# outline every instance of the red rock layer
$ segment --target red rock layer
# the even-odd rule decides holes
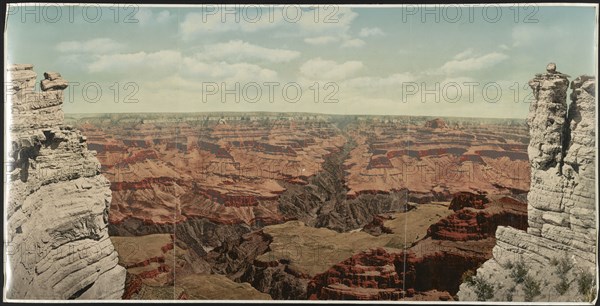
[[[314,277],[309,283],[307,292],[310,299],[344,300],[395,300],[411,298],[417,294],[433,290],[448,292],[439,295],[444,300],[452,299],[448,293],[454,293],[458,290],[459,280],[464,269],[472,268],[485,260],[485,256],[481,254],[470,256],[448,249],[444,252],[430,251],[423,253],[419,250],[407,250],[407,251],[378,248],[357,254],[346,260],[335,265],[327,271]],[[417,255],[418,251],[422,255]]]
[[[450,204],[449,209],[456,211],[466,207],[470,207],[479,209],[483,209],[485,204],[489,203],[489,201],[485,195],[481,194],[476,194],[469,192],[460,192],[453,195],[453,198]]]
[[[127,278],[125,284],[125,290],[122,299],[127,300],[127,299],[131,299],[133,295],[139,293],[142,288],[143,284],[143,282],[142,278],[137,275],[128,273]]]
[[[498,226],[509,226],[523,230],[526,230],[528,226],[527,217],[527,205],[509,197],[503,197],[490,204],[483,205],[483,201],[487,201],[484,196],[466,193],[462,193],[453,200],[450,207],[452,209],[458,209],[455,213],[445,218],[430,226],[428,230],[428,236],[434,239],[457,241],[478,240],[494,236]]]
[[[441,119],[439,118],[437,118],[426,122],[425,125],[426,128],[446,128],[447,126],[445,122]]]

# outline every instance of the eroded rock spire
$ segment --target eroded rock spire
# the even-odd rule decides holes
[[[33,70],[33,65],[23,64],[8,67],[9,91],[7,95],[11,120],[8,130],[11,141],[7,168],[8,191],[6,213],[6,239],[7,253],[5,290],[8,299],[120,299],[123,293],[126,269],[118,265],[117,254],[108,235],[106,214],[111,201],[110,182],[98,172],[100,165],[93,151],[88,151],[86,139],[80,132],[65,124],[62,108],[64,90],[68,84],[58,73],[48,72],[41,82],[42,93],[34,91],[37,74]]]

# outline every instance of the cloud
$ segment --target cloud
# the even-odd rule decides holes
[[[454,59],[459,60],[466,58],[472,55],[473,55],[473,49],[471,48],[469,48],[464,51],[454,56]]]
[[[338,63],[331,60],[326,60],[319,58],[315,58],[307,61],[300,68],[300,75],[308,81],[313,81],[322,80],[331,82],[346,79],[352,76],[363,68],[363,63],[359,61],[347,61],[343,63]]]
[[[359,15],[350,8],[335,6],[319,7],[319,11],[293,6],[285,6],[283,7],[263,7],[259,16],[254,13],[247,13],[242,9],[225,13],[222,7],[217,9],[214,13],[205,12],[201,13],[194,12],[185,15],[179,25],[179,32],[183,39],[188,40],[199,38],[208,34],[221,34],[227,32],[237,32],[248,33],[267,30],[277,30],[280,37],[315,37],[319,36],[338,37],[349,37],[348,33],[352,22]],[[308,41],[315,41],[308,38]],[[298,8],[301,12],[297,13]]]
[[[225,60],[229,62],[238,62],[244,60],[262,60],[274,63],[279,63],[288,62],[299,57],[300,56],[300,52],[292,50],[267,48],[239,40],[233,40],[225,43],[219,43],[205,46],[203,52],[198,56],[208,60],[212,60],[216,59],[221,60]]]
[[[342,37],[326,36],[322,36],[306,38],[303,40],[307,43],[313,45],[323,45],[332,43],[341,42],[340,46],[344,48],[361,47],[365,45],[365,41],[357,38],[353,39],[347,35],[343,35]]]
[[[233,15],[222,14],[192,13],[188,13],[179,25],[179,30],[181,35],[184,40],[189,40],[200,37],[207,34],[215,34],[229,32],[254,32],[265,29],[278,27],[277,26],[282,23],[282,18],[273,13],[273,17],[263,14],[255,20],[243,18]],[[239,17],[239,21],[235,19]]]
[[[550,41],[555,41],[559,42],[571,34],[563,28],[555,25],[546,27],[544,26],[527,24],[525,25],[518,25],[513,28],[511,34],[513,42],[513,47],[533,46]]]
[[[105,53],[117,50],[121,48],[123,45],[109,38],[97,38],[92,40],[82,41],[69,41],[61,42],[56,45],[56,49],[60,52],[68,53]]]
[[[461,76],[455,76],[457,77],[452,77],[446,78],[440,82],[441,86],[443,86],[450,83],[456,83],[462,86],[465,83],[477,82],[476,81],[474,78]]]
[[[480,56],[457,59],[454,59],[445,63],[440,69],[441,73],[451,74],[453,73],[471,71],[475,71],[488,68],[493,66],[507,59],[509,57],[503,53],[493,52],[488,54]]]
[[[94,73],[112,71],[117,72],[138,71],[138,69],[147,70],[160,70],[162,74],[166,68],[174,69],[182,62],[182,56],[179,51],[171,50],[163,50],[161,51],[148,53],[144,52],[130,53],[122,53],[97,56],[88,66],[88,71]]]
[[[307,12],[303,13],[302,18],[296,23],[287,23],[295,30],[299,30],[300,34],[313,36],[313,35],[317,34],[321,36],[338,36],[348,35],[348,32],[353,21],[358,17],[358,13],[354,12],[351,8],[347,7],[333,6],[322,6],[324,7],[319,7],[318,18],[315,19],[315,14]]]
[[[157,14],[156,20],[160,23],[163,23],[167,21],[171,18],[171,15],[169,11],[165,10],[164,10]]]
[[[264,68],[255,64],[243,62],[230,63],[223,61],[207,60],[201,55],[185,56],[176,50],[163,50],[149,53],[144,52],[115,54],[96,56],[87,67],[89,73],[117,73],[135,71],[147,78],[155,77],[159,79],[175,80],[186,79],[185,84],[196,84],[199,88],[202,82],[243,82],[263,80],[268,81],[279,81],[278,75],[276,71]]]
[[[406,73],[398,73],[394,74],[384,77],[377,77],[373,76],[353,78],[344,82],[344,87],[357,88],[362,88],[379,89],[385,87],[396,87],[400,86],[404,83],[410,82],[414,82],[419,78],[411,73]]]
[[[235,82],[242,82],[257,81],[261,80],[266,81],[279,81],[277,72],[273,70],[264,68],[255,64],[247,63],[243,62],[239,63],[215,62],[204,62],[194,58],[187,57],[183,59],[182,75],[202,80],[202,82],[213,82],[224,81],[232,83]]]
[[[151,9],[147,8],[141,8],[135,15],[135,19],[138,19],[140,25],[149,25],[153,20],[157,23],[164,23],[168,21],[173,17],[169,11],[167,10],[160,11],[159,13],[155,14]]]
[[[367,28],[362,28],[359,33],[360,38],[361,37],[380,36],[385,36],[385,34],[380,28],[376,27],[371,28],[365,27]]]
[[[359,39],[348,39],[343,42],[341,46],[344,47],[362,47],[365,43],[363,40]]]
[[[304,39],[304,43],[305,42],[309,44],[316,45],[330,44],[329,43],[337,42],[341,39],[339,37],[329,36],[319,36],[317,37],[309,37]]]
[[[341,42],[340,46],[344,48],[361,47],[365,45],[364,41],[350,35],[350,26],[358,15],[352,8],[332,6],[315,9],[309,9],[291,6],[272,8],[261,8],[261,13],[257,15],[253,13],[249,18],[243,8],[224,13],[222,8],[217,7],[216,11],[197,13],[199,12],[187,13],[179,25],[179,33],[183,40],[188,41],[201,38],[207,35],[221,35],[228,32],[245,33],[252,33],[262,31],[276,31],[268,35],[280,38],[298,38],[311,45],[322,45]],[[380,35],[384,33],[378,28],[363,28],[362,34],[367,36]]]

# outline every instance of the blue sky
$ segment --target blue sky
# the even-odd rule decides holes
[[[79,82],[68,89],[64,108],[67,113],[142,112],[291,111],[345,114],[373,114],[525,118],[529,107],[527,81],[543,70],[548,62],[556,62],[559,71],[573,76],[596,73],[596,6],[569,7],[564,6],[508,7],[404,6],[389,7],[321,6],[317,8],[269,6],[258,8],[252,6],[156,7],[70,7],[60,6],[14,7],[8,11],[7,38],[8,63],[32,63],[40,76],[45,71],[59,71],[69,82]],[[223,89],[230,89],[229,93],[222,97]]]

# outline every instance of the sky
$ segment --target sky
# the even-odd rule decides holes
[[[532,98],[527,82],[537,73],[543,73],[548,62],[555,62],[559,71],[574,77],[584,74],[596,75],[596,6],[497,6],[420,5],[379,7],[373,6],[228,6],[220,5],[186,6],[92,5],[70,6],[40,4],[27,7],[16,5],[7,9],[6,55],[8,63],[32,63],[40,81],[45,71],[57,71],[69,82],[63,108],[66,113],[207,112],[245,112],[254,111],[350,114],[525,118]]]

